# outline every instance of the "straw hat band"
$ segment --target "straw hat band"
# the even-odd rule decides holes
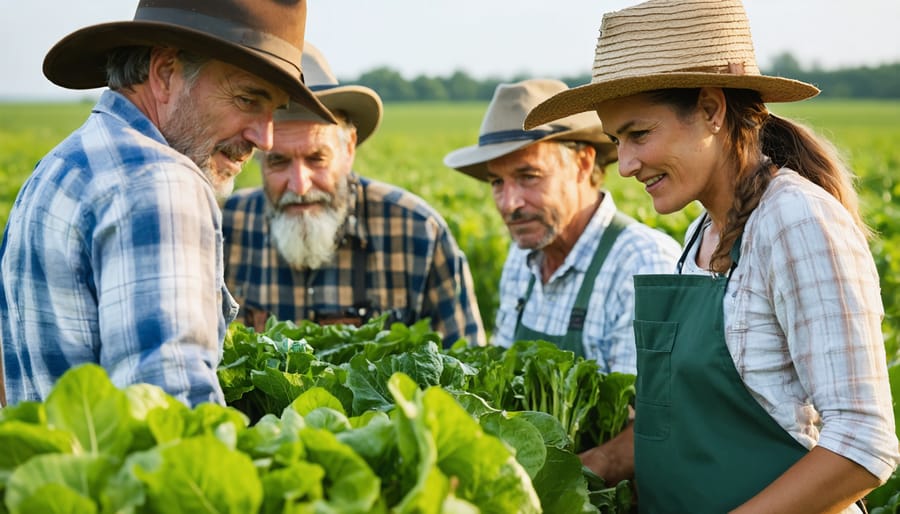
[[[244,46],[269,55],[296,69],[299,75],[302,71],[298,64],[301,62],[302,53],[296,46],[281,38],[261,30],[248,28],[246,24],[240,24],[223,19],[195,12],[189,12],[181,9],[167,8],[141,7],[135,13],[135,21],[144,21],[168,23],[204,32],[227,41]]]
[[[549,137],[567,131],[571,131],[570,127],[559,127],[549,130],[508,130],[486,133],[479,136],[478,145],[483,146],[513,141],[535,141]]]

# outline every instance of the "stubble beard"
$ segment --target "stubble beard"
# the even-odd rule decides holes
[[[232,159],[246,161],[252,153],[253,145],[245,141],[239,143],[217,142],[211,134],[205,133],[205,128],[215,126],[215,122],[203,110],[190,91],[186,91],[176,101],[173,111],[177,113],[165,127],[159,127],[171,147],[195,163],[210,183],[216,195],[223,199],[232,193],[237,174],[215,169],[213,155],[219,152]]]
[[[559,215],[554,211],[549,213],[550,221],[542,214],[525,214],[519,211],[514,211],[508,218],[509,222],[527,220],[539,222],[545,229],[543,237],[536,242],[529,244],[525,243],[520,239],[510,230],[510,235],[515,241],[517,245],[520,249],[531,250],[541,250],[546,247],[556,239],[559,233],[557,229],[558,223],[553,223]]]

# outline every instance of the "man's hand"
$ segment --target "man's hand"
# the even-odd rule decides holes
[[[623,480],[632,480],[634,476],[634,441],[633,424],[630,424],[612,439],[601,445],[585,451],[579,454],[582,464],[599,476],[611,487]]]

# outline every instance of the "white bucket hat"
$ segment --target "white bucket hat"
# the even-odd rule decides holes
[[[600,102],[653,90],[674,88],[717,87],[756,90],[764,102],[789,102],[803,100],[817,95],[820,91],[810,84],[786,78],[761,75],[756,62],[748,19],[740,0],[651,0],[632,7],[603,15],[590,84],[574,88],[556,95],[537,106],[527,117],[524,127],[533,127],[576,113],[594,110]]]
[[[588,143],[597,149],[597,162],[604,165],[616,160],[616,147],[603,132],[601,123],[594,112],[586,112],[526,130],[521,129],[528,112],[541,102],[569,88],[563,81],[549,79],[531,79],[511,84],[500,84],[496,89],[480,128],[478,144],[453,151],[444,157],[444,165],[481,180],[487,180],[487,162],[538,142],[550,140],[578,141]]]
[[[321,51],[308,42],[305,42],[301,61],[307,86],[319,101],[332,112],[342,111],[357,128],[357,146],[367,139],[379,125],[383,114],[383,105],[379,95],[372,89],[359,85],[340,85]],[[324,120],[303,106],[292,103],[287,109],[276,111],[275,121],[304,120]]]

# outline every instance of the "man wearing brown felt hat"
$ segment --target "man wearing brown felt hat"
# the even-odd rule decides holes
[[[301,66],[306,16],[306,0],[140,0],[133,20],[83,27],[60,40],[45,56],[43,71],[50,81],[73,90],[107,86],[85,124],[44,157],[24,184],[9,217],[0,257],[0,318],[6,391],[8,403],[44,399],[56,380],[70,367],[86,363],[102,364],[116,385],[150,382],[189,405],[224,401],[216,375],[224,333],[238,310],[223,281],[221,214],[216,200],[232,191],[234,178],[256,147],[267,151],[272,145],[274,112],[290,103],[304,106],[332,123],[335,119],[304,84]]]

